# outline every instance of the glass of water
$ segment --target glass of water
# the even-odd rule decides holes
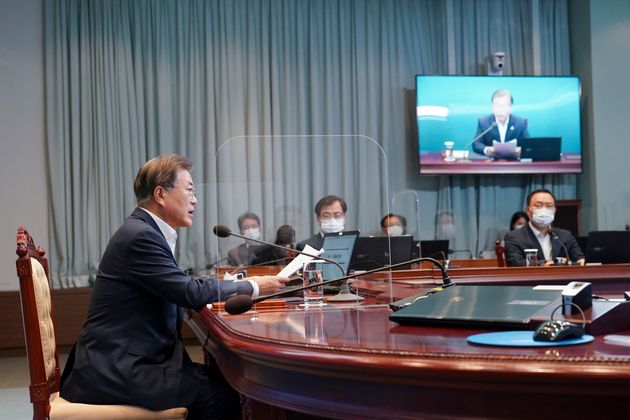
[[[526,249],[524,250],[525,254],[525,266],[530,267],[538,266],[538,249]]]
[[[304,302],[305,307],[313,307],[315,306],[320,307],[324,305],[324,288],[321,284],[324,280],[324,268],[327,262],[322,260],[313,260],[303,265],[303,286],[313,286],[303,290]]]

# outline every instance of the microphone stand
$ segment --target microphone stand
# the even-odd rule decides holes
[[[343,280],[346,280],[402,266],[424,261],[428,261],[432,263],[440,269],[442,276],[442,289],[456,284],[451,281],[447,271],[443,265],[433,258],[427,257],[420,257],[415,259],[366,271],[318,283],[291,289],[269,295],[262,296],[254,299],[247,295],[239,295],[229,298],[225,303],[225,310],[230,314],[234,315],[243,313],[250,309],[255,304],[268,299],[282,296],[314,287],[317,287]]]
[[[570,257],[567,249],[565,245],[561,239],[559,237],[555,231],[551,230],[550,233],[553,239],[557,240],[559,242],[563,249],[565,253],[567,261],[566,265],[571,265]]]
[[[232,236],[246,240],[286,250],[291,248],[284,247],[267,241],[245,237],[244,235],[237,234],[233,232],[225,225],[215,225],[213,228],[213,232],[216,236],[224,238],[227,237]],[[365,299],[358,295],[353,294],[349,289],[346,281],[341,287],[339,292],[335,297],[327,299],[334,301],[361,301]],[[326,283],[327,284],[344,279],[343,275],[344,271],[340,264],[334,260],[302,251],[291,249],[293,251],[309,257],[322,260],[335,265],[343,276]]]
[[[495,121],[493,121],[493,122],[487,129],[483,131],[472,139],[469,143],[466,144],[465,149],[468,149],[474,142],[478,140],[490,131],[495,127],[497,126],[497,122]]]

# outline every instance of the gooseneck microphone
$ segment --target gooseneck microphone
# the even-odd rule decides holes
[[[495,127],[497,126],[497,124],[496,120],[492,122],[492,123],[487,129],[483,131],[472,139],[469,143],[466,144],[465,149],[466,149],[471,146],[474,142],[478,140],[490,131]]]
[[[217,236],[222,238],[226,238],[232,236],[246,240],[266,245],[285,250],[290,249],[286,247],[270,242],[257,239],[249,238],[239,234],[232,232],[227,226],[223,225],[215,225],[213,228],[213,233]],[[337,261],[312,254],[302,251],[291,249],[291,251],[314,258],[322,260],[333,264],[337,266],[343,276],[344,271],[340,264]]]
[[[571,264],[570,263],[570,257],[567,249],[564,243],[559,237],[555,231],[551,230],[550,233],[550,234],[553,239],[558,241],[561,245],[565,253],[567,261],[567,265]]]
[[[249,310],[255,304],[271,298],[279,297],[310,288],[317,287],[340,281],[346,280],[357,277],[391,269],[406,265],[424,261],[430,262],[440,269],[442,276],[442,288],[448,287],[454,284],[451,280],[445,267],[435,259],[428,257],[420,257],[415,259],[362,272],[305,286],[294,288],[273,294],[259,297],[254,299],[248,295],[237,295],[230,298],[226,301],[224,307],[227,313],[234,315],[241,314]]]

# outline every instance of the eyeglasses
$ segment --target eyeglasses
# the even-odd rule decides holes
[[[189,197],[192,198],[197,196],[196,193],[196,189],[193,187],[184,187],[171,185],[167,185],[166,188],[170,189],[174,189],[175,187],[179,187],[184,189]]]
[[[331,213],[329,212],[325,212],[321,214],[320,218],[323,219],[331,219],[333,218],[337,219],[342,218],[346,215],[342,212],[337,212]]]

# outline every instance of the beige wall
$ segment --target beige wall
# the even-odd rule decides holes
[[[22,224],[28,227],[38,243],[47,249],[49,245],[48,232],[48,185],[45,166],[44,114],[43,0],[0,0],[0,202],[0,290],[18,290],[15,266],[15,238],[18,225]]]

